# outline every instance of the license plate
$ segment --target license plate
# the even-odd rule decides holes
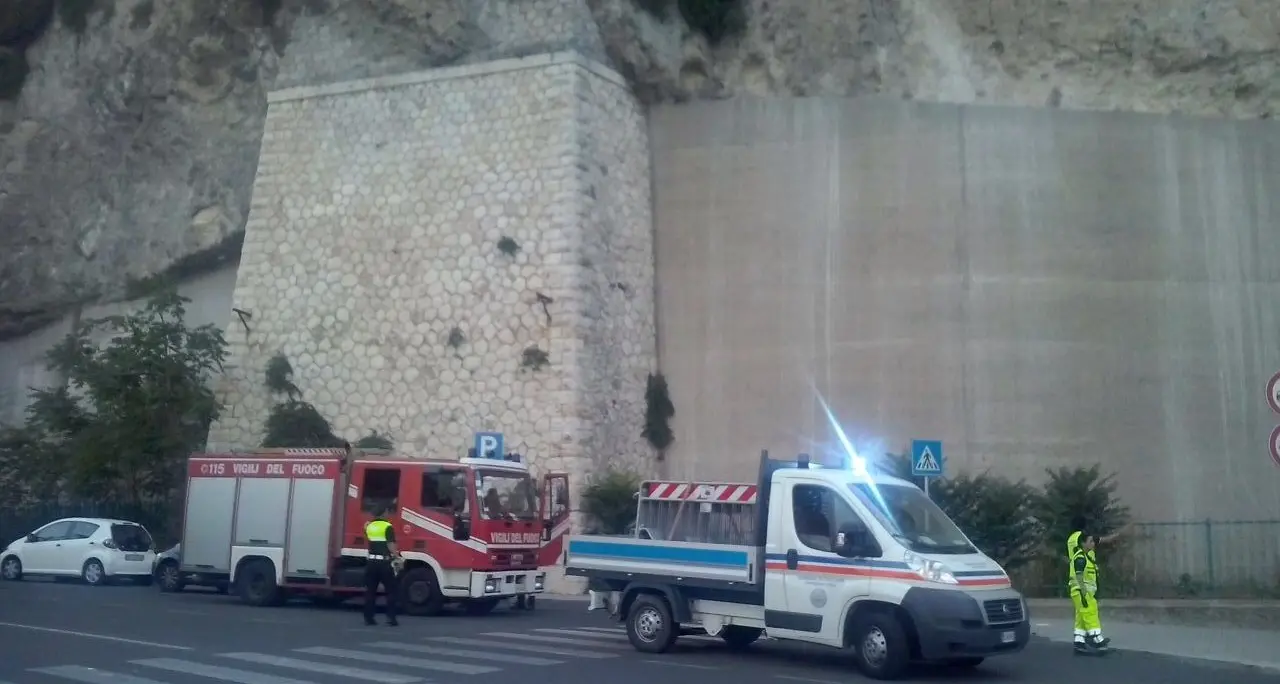
[[[1014,643],[1016,639],[1016,632],[1012,631],[1006,631],[1001,633],[1001,639],[1002,643],[1007,644]]]
[[[144,560],[144,554],[125,554],[125,561],[140,561]]]

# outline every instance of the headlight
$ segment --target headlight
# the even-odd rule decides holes
[[[544,589],[545,581],[545,574],[540,574],[535,577],[534,584],[534,591],[541,591]]]
[[[955,585],[959,582],[946,565],[940,562],[923,558],[907,552],[904,559],[911,570],[927,581]]]
[[[485,593],[497,593],[500,589],[500,580],[497,578],[491,577],[486,579],[484,589]]]

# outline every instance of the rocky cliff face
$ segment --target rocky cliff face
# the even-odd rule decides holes
[[[169,270],[183,271],[235,256],[248,209],[267,90],[567,48],[613,63],[647,102],[723,97],[739,93],[826,96],[881,93],[913,99],[1265,118],[1280,110],[1280,3],[1259,0],[743,0],[744,29],[712,46],[674,10],[651,12],[656,0],[57,0],[11,0],[0,2],[0,128],[0,334],[17,334],[77,300],[123,296],[127,283]]]

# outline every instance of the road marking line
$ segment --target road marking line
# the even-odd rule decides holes
[[[580,630],[604,633],[625,633],[625,628],[621,627],[603,628],[605,627],[579,627]]]
[[[676,667],[705,670],[711,670],[720,669],[714,666],[699,665],[684,663],[680,663],[654,659],[642,659],[642,662],[667,666]]]
[[[408,651],[433,655],[449,656],[482,660],[497,660],[504,663],[540,666],[564,664],[564,661],[554,660],[529,656],[521,656],[503,652],[498,654],[492,650],[486,651],[446,648],[416,644],[408,644],[393,642],[371,642],[363,645],[369,647]]]
[[[90,638],[166,649],[187,651],[194,650],[192,647],[146,641],[77,631],[5,622],[0,622],[0,627],[8,627],[18,629],[23,629],[86,638]]]
[[[775,678],[793,681],[807,682],[813,684],[842,684],[835,680],[828,680],[822,679],[801,677],[786,675],[774,675]]]
[[[614,647],[616,644],[609,644],[598,641],[591,641],[544,635],[514,633],[504,632],[492,632],[483,634],[486,636],[501,637],[505,639],[512,639],[559,644],[567,646],[578,646],[591,648],[608,647]]]
[[[599,639],[628,639],[624,633],[617,632],[613,633],[591,632],[580,631],[569,629],[547,628],[540,628],[533,631],[539,632],[564,635],[564,636],[575,637]]]
[[[116,673],[104,670],[79,666],[57,666],[44,668],[34,668],[28,671],[59,677],[87,684],[163,684],[162,682],[126,674]]]
[[[558,649],[542,645],[511,643],[504,643],[500,646],[502,651],[518,651],[592,659],[614,658],[617,654],[578,650],[571,650]],[[430,637],[428,640],[468,646],[474,646],[492,649],[494,645],[494,641],[481,639],[454,637]],[[601,644],[591,644],[596,647]]]
[[[169,658],[132,660],[130,663],[179,673],[205,677],[240,684],[311,684],[302,680],[249,671]]]
[[[475,665],[425,659],[420,659],[374,653],[369,653],[324,647],[311,647],[293,650],[303,653],[377,663],[385,665],[395,665],[463,674],[482,674],[500,671],[502,668]]]
[[[411,676],[324,663],[315,662],[280,656],[246,652],[220,654],[220,656],[248,662],[357,679],[383,684],[412,684],[423,681],[420,677]]]

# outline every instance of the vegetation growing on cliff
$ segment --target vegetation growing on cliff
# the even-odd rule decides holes
[[[667,19],[674,4],[680,15],[691,29],[707,38],[708,42],[715,44],[728,37],[736,35],[742,31],[746,23],[745,9],[743,0],[634,0],[640,8],[660,19]]]
[[[646,407],[642,435],[659,454],[659,460],[663,457],[665,451],[675,439],[670,423],[675,414],[675,409],[670,397],[668,386],[664,376],[660,373],[648,375],[645,394]]]

